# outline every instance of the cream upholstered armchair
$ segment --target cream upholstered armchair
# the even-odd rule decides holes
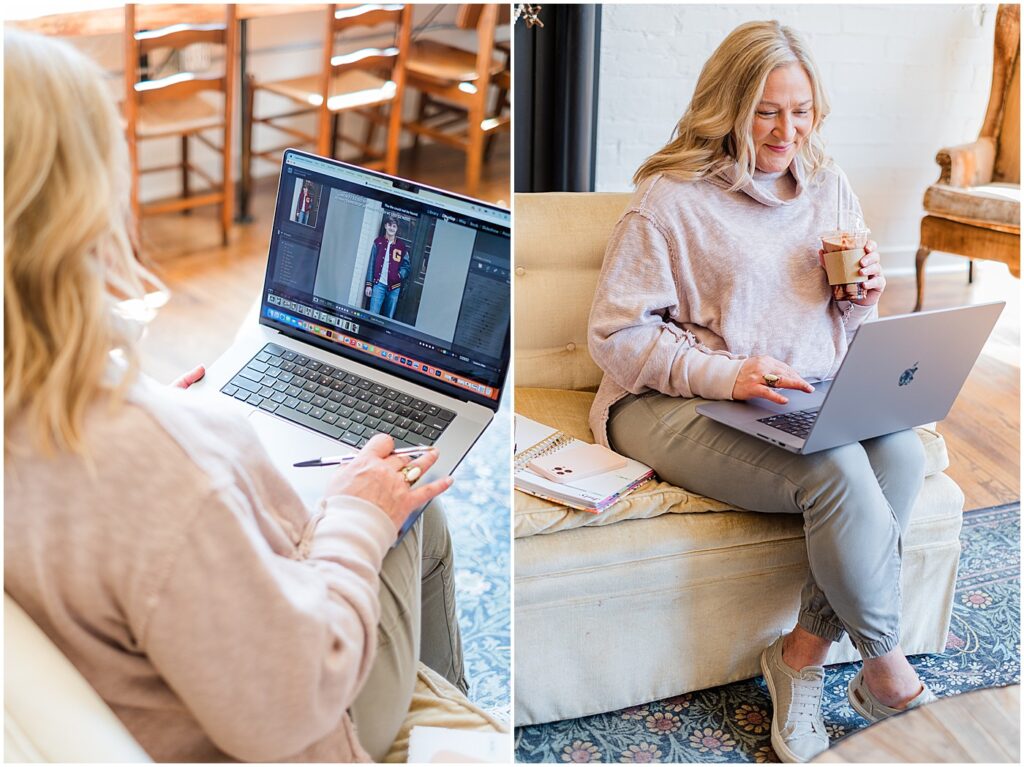
[[[5,711],[4,760],[8,762],[39,763],[142,763],[153,761],[82,675],[13,598],[4,592],[4,695]],[[420,663],[408,714],[384,762],[406,762],[412,727],[422,726],[504,733],[506,727],[468,701],[458,689]]]
[[[795,515],[747,513],[664,482],[652,482],[598,515],[576,511],[517,491],[514,505],[515,565],[515,724],[534,724],[615,710],[759,675],[760,650],[794,624],[808,564],[801,519]],[[608,237],[628,202],[629,194],[554,193],[515,195],[515,412],[592,442],[587,415],[602,374],[587,352],[587,320]],[[926,477],[904,542],[902,646],[910,654],[943,652],[946,642],[956,576],[964,494],[944,472],[949,460],[942,438],[931,428],[917,429],[926,453]],[[848,639],[832,647],[829,663],[855,660],[858,656]]]
[[[7,762],[145,762],[152,761],[97,693],[17,603],[5,591],[4,596],[5,679],[5,731],[4,755]]]
[[[922,309],[925,278],[925,262],[931,251],[940,251],[977,259],[1005,262],[1014,276],[1020,278],[1020,5],[1000,5],[997,13],[991,93],[983,125],[978,139],[972,143],[941,149],[935,158],[941,169],[939,180],[926,191],[924,199],[925,216],[921,223],[920,247],[916,255],[917,289],[915,311]]]

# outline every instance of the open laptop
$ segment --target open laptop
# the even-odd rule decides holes
[[[259,319],[243,329],[230,349],[211,366],[203,380],[192,386],[247,414],[273,460],[309,505],[322,495],[331,468],[293,468],[293,462],[356,452],[375,432],[391,433],[397,447],[433,444],[440,456],[421,483],[451,474],[490,422],[499,404],[510,361],[510,211],[496,206],[337,161],[290,149],[284,153]],[[402,531],[403,536],[419,514],[413,514]]]
[[[789,404],[782,406],[762,398],[740,401],[717,401],[697,406],[700,414],[795,453],[812,453],[940,420],[946,417],[1003,309],[1004,301],[889,317],[865,322],[858,330],[836,376],[830,380],[811,383],[816,387],[813,393],[784,389]]]

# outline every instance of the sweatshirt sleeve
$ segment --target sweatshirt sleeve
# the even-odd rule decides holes
[[[607,375],[625,390],[637,394],[649,388],[671,396],[730,399],[742,361],[723,351],[713,351],[698,343],[694,335],[682,328],[690,320],[685,300],[677,288],[671,261],[683,254],[673,254],[667,238],[654,221],[642,212],[634,210],[627,213],[617,225],[609,242],[590,315],[588,344],[591,356]]]
[[[878,318],[878,312],[877,305],[871,306],[864,306],[850,302],[842,302],[846,305],[841,307],[845,334],[847,345],[852,341],[858,329],[865,320]]]
[[[289,557],[274,552],[253,522],[244,494],[229,487],[213,492],[195,514],[159,589],[155,591],[140,637],[141,647],[213,741],[223,752],[242,761],[279,761],[312,745],[337,727],[367,677],[374,657],[380,608],[378,574],[396,530],[378,506],[354,497],[334,497],[321,502],[321,513],[310,519],[308,529]]]

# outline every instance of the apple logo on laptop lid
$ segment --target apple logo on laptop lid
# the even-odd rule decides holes
[[[915,374],[918,368],[918,362],[915,362],[913,366],[904,371],[900,376],[898,384],[900,387],[908,385],[912,382]]]

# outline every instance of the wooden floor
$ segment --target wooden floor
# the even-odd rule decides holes
[[[265,268],[275,190],[272,182],[259,185],[253,204],[254,223],[236,226],[232,244],[221,248],[215,212],[197,210],[190,216],[170,215],[146,220],[143,229],[144,244],[173,297],[150,326],[142,346],[144,370],[164,383],[200,363],[211,364],[229,345],[237,329],[259,296]],[[950,451],[951,465],[947,472],[965,491],[967,510],[1016,501],[1020,496],[1020,285],[1001,264],[977,263],[974,285],[967,285],[966,271],[932,276],[927,287],[925,309],[931,309],[999,299],[1008,305],[949,417],[938,426]],[[464,188],[462,154],[442,148],[422,154],[418,166],[404,156],[400,174],[457,192]],[[481,198],[505,204],[510,200],[509,183],[508,136],[501,136],[485,175]],[[913,277],[893,277],[881,302],[883,316],[910,311],[914,302]]]

